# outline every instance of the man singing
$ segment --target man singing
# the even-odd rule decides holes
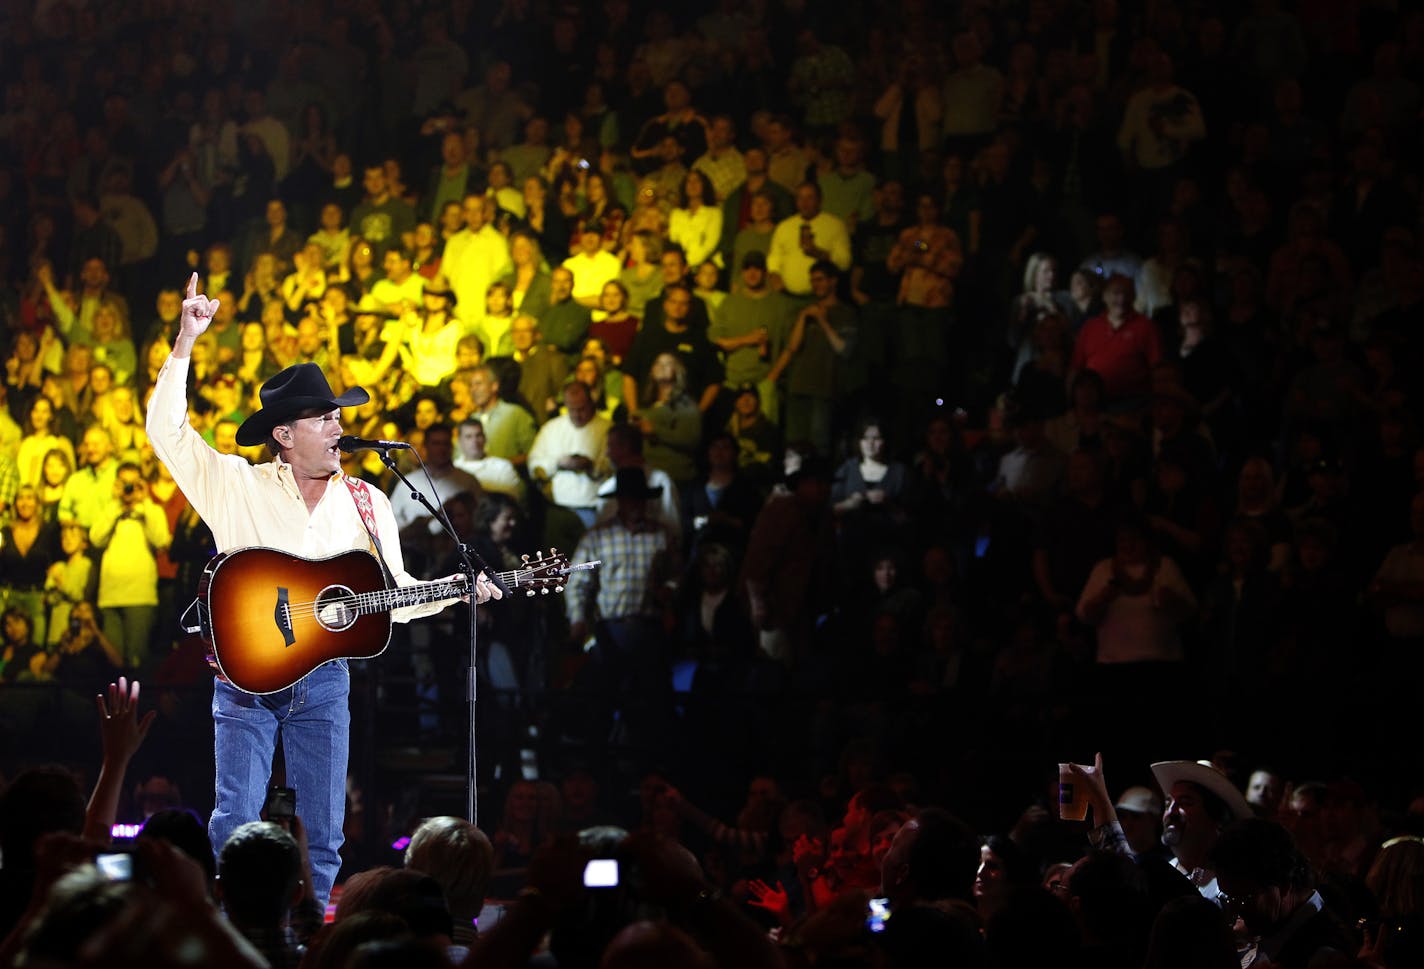
[[[241,446],[266,445],[274,460],[254,466],[236,455],[222,455],[209,447],[187,421],[186,384],[190,352],[218,310],[218,302],[198,293],[196,272],[189,280],[175,345],[155,384],[146,424],[152,446],[187,498],[211,529],[219,552],[260,545],[309,558],[325,557],[357,548],[378,553],[399,586],[417,582],[404,569],[395,519],[386,495],[340,473],[340,408],[365,403],[370,395],[359,387],[336,396],[316,364],[295,364],[272,377],[260,388],[261,408],[240,426],[236,437]],[[269,695],[249,695],[216,676],[212,709],[215,722],[216,792],[208,833],[216,853],[238,825],[257,819],[265,798],[277,734],[281,733],[288,785],[297,791],[297,808],[308,834],[315,897],[325,905],[339,869],[349,742],[348,661],[336,659],[321,666],[290,687]],[[436,613],[453,600],[396,609],[391,618],[404,621]],[[477,602],[501,596],[481,573],[475,591]]]

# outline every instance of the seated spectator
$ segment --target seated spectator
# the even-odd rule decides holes
[[[346,260],[352,240],[350,229],[345,223],[341,207],[333,201],[321,206],[318,221],[318,229],[307,238],[308,245],[316,245],[320,254],[321,266],[328,271],[338,269]],[[204,281],[200,286],[204,292],[218,292],[219,288],[210,281]]]
[[[608,420],[596,413],[587,389],[583,384],[575,382],[564,388],[565,412],[547,422],[539,430],[528,453],[528,466],[535,481],[553,502],[576,513],[586,526],[594,524],[599,483],[609,474],[605,456],[605,442],[610,426]]]
[[[594,226],[601,232],[603,249],[613,253],[618,249],[627,212],[619,202],[607,176],[601,171],[589,171],[583,179],[583,195],[586,205],[575,221],[572,237],[575,242],[580,240],[585,226]]]
[[[473,323],[473,332],[480,340],[488,357],[509,357],[514,351],[511,330],[515,316],[511,300],[511,292],[507,284],[495,280],[485,290],[483,310],[477,321]]]
[[[524,498],[524,485],[512,463],[505,459],[486,453],[486,437],[482,422],[475,418],[467,418],[458,426],[457,453],[453,461],[454,467],[475,476],[484,492],[505,494],[521,504]]]
[[[500,382],[494,370],[487,364],[482,364],[471,369],[469,380],[471,403],[474,409],[471,415],[480,420],[486,433],[488,453],[505,459],[520,468],[525,464],[529,450],[534,441],[536,430],[532,415],[522,407],[501,398]]]
[[[136,371],[136,352],[126,308],[114,300],[106,300],[99,305],[94,314],[92,345],[94,362],[109,367],[113,378],[120,383],[127,383]]]
[[[523,189],[528,179],[536,175],[535,171],[516,173],[509,162],[501,160],[491,163],[488,172],[486,194],[493,204],[494,210],[502,210],[517,218],[524,218],[528,213],[528,206]]]
[[[593,337],[585,342],[582,355],[574,365],[570,378],[584,383],[589,389],[597,411],[615,423],[626,421],[627,412],[622,397],[625,388],[624,375],[620,369],[608,361],[603,343]]]
[[[605,284],[618,277],[621,267],[617,258],[603,247],[602,227],[595,222],[584,226],[578,238],[578,249],[560,264],[573,274],[573,297],[579,304],[591,308],[596,307]]]
[[[628,234],[625,264],[620,272],[618,280],[623,286],[627,297],[629,313],[639,317],[645,312],[645,308],[662,290],[668,282],[684,281],[678,267],[676,279],[670,279],[663,271],[662,257],[664,251],[662,238],[652,231],[644,229]]]
[[[517,231],[510,236],[509,250],[512,267],[510,273],[501,280],[508,289],[511,307],[518,313],[539,317],[549,309],[551,302],[551,276],[543,267],[543,255],[536,237],[525,231]]]
[[[597,309],[593,312],[591,325],[587,328],[588,338],[600,341],[614,367],[620,367],[630,351],[640,328],[640,320],[630,312],[628,290],[620,280],[611,280],[604,285]]]
[[[423,430],[424,475],[416,478],[418,484],[422,476],[431,493],[427,497],[433,502],[443,502],[456,494],[469,494],[477,502],[483,498],[483,489],[476,476],[455,466],[452,428],[445,423],[433,423]],[[398,484],[391,492],[392,513],[401,529],[431,517],[431,511],[411,497],[410,489]]]
[[[729,293],[719,287],[720,270],[715,262],[708,260],[695,266],[692,274],[694,297],[701,300],[708,307],[709,317],[717,312]]]
[[[557,414],[559,409],[558,399],[560,390],[567,381],[568,367],[565,357],[556,347],[544,341],[537,319],[525,314],[518,314],[511,324],[512,359],[520,366],[519,394],[533,411],[537,424],[541,424]]]
[[[591,322],[591,310],[572,298],[573,276],[571,270],[559,265],[550,272],[550,287],[549,304],[540,317],[541,330],[549,341],[566,354],[574,352],[587,336]]]

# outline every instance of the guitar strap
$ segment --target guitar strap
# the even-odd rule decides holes
[[[377,528],[376,519],[368,485],[365,481],[343,474],[342,478],[352,496],[356,507],[370,538],[372,549],[380,565],[387,585],[392,588],[396,585],[393,574],[385,560]]]

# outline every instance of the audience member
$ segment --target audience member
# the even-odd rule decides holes
[[[290,25],[257,11],[181,28],[144,6],[116,6],[101,18],[45,5],[13,37],[0,132],[0,328],[11,334],[0,410],[0,776],[50,758],[86,764],[77,707],[144,649],[161,685],[154,755],[189,792],[202,787],[205,669],[173,628],[212,553],[202,525],[153,466],[142,418],[182,300],[156,284],[162,265],[192,264],[221,305],[194,354],[191,422],[228,461],[257,459],[234,438],[263,378],[298,360],[374,397],[343,420],[355,435],[408,440],[437,467],[471,472],[484,497],[451,496],[450,515],[501,568],[520,568],[533,530],[567,551],[585,525],[538,493],[518,505],[536,432],[608,428],[578,449],[600,472],[551,471],[556,502],[581,488],[599,573],[572,575],[577,609],[550,594],[482,610],[480,789],[500,828],[518,830],[529,886],[491,931],[417,875],[355,875],[413,827],[432,787],[390,775],[417,745],[431,774],[458,773],[461,691],[428,689],[463,677],[441,620],[416,624],[363,673],[386,703],[365,770],[352,773],[347,890],[400,913],[355,915],[306,957],[315,964],[461,961],[521,965],[548,931],[559,963],[620,965],[659,951],[691,963],[920,962],[929,950],[963,964],[1300,965],[1325,948],[1388,969],[1419,963],[1420,924],[1407,890],[1423,760],[1408,743],[1419,662],[1411,560],[1423,482],[1413,378],[1424,356],[1413,322],[1424,297],[1417,222],[1422,15],[1389,5],[979,5],[956,19],[923,7],[701,4],[681,17],[612,0],[594,14],[516,3],[479,17],[319,4]],[[34,907],[0,956],[71,963],[82,949],[156,965],[196,940],[213,965],[259,962],[230,929],[242,921],[277,962],[299,957],[270,919],[215,918],[199,872],[157,842],[133,847],[142,878],[118,888],[87,867],[99,844],[6,842],[6,870],[42,871]],[[1091,837],[1044,814],[1035,775],[1088,737],[1140,764],[1186,749],[1211,753],[1227,774],[1134,770],[1116,801],[1095,791]],[[645,823],[699,852],[604,832],[539,856],[555,789],[604,791],[564,823],[635,819],[615,796],[643,777]],[[754,775],[810,807],[772,811],[749,800],[729,839],[687,828],[667,792],[674,782],[715,812]],[[980,838],[951,835],[934,807],[866,813],[884,781],[915,806],[945,805],[991,837],[980,914],[971,910]],[[106,755],[89,835],[147,812]],[[1272,764],[1270,783],[1247,783],[1251,811],[1289,827],[1294,846],[1259,825],[1233,845],[1240,764]],[[131,753],[140,724],[113,686],[101,739]],[[616,893],[581,885],[588,850],[620,854]],[[897,481],[895,500],[848,507],[870,475]],[[893,914],[880,933],[866,898],[878,863]],[[136,466],[140,511],[103,526]],[[452,544],[427,535],[433,576],[456,569]],[[855,452],[832,496],[826,457],[848,440]],[[390,489],[389,471],[367,451],[346,467]],[[1281,730],[1304,711],[1329,711],[1330,730]],[[1162,904],[1193,882],[1213,899]],[[1001,891],[1018,851],[1034,870]],[[778,949],[745,913],[780,925]],[[1239,954],[1217,900],[1240,924]]]

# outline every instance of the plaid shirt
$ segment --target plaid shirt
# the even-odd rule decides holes
[[[297,941],[292,929],[287,926],[272,928],[238,928],[241,934],[266,960],[273,969],[298,969],[302,961],[305,949]]]
[[[743,156],[735,147],[726,149],[719,157],[714,158],[710,151],[699,157],[693,164],[693,169],[702,172],[711,180],[718,202],[722,202],[746,180],[746,168]]]
[[[20,478],[17,464],[12,458],[0,454],[0,524],[4,524],[9,521],[11,510],[20,482]]]
[[[672,573],[668,561],[673,547],[666,529],[659,523],[648,519],[637,530],[630,530],[618,517],[589,529],[582,537],[575,556],[577,562],[601,560],[601,569],[574,573],[571,577],[566,596],[567,615],[570,623],[651,615],[657,614],[655,594],[661,581]]]

